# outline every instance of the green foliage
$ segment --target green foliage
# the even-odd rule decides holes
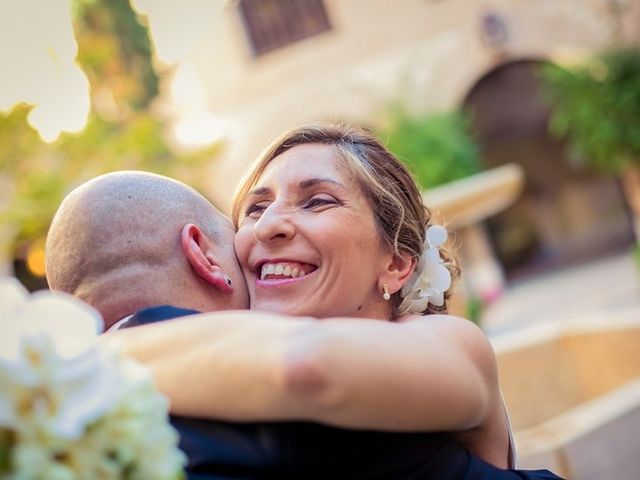
[[[633,247],[632,250],[632,254],[635,261],[636,267],[639,271],[640,269],[640,243],[636,243]]]
[[[478,172],[481,168],[479,150],[469,133],[469,121],[460,111],[418,116],[411,116],[403,106],[395,105],[388,114],[388,126],[381,133],[381,137],[386,140],[387,147],[411,170],[419,184],[424,188],[428,188],[462,178]]]
[[[0,474],[2,474],[3,478],[10,473],[11,463],[11,452],[14,446],[15,442],[15,434],[7,429],[5,428],[0,428]]]
[[[552,134],[567,140],[573,158],[598,171],[618,174],[631,162],[640,163],[640,49],[622,49],[603,53],[594,58],[586,64],[567,69],[552,65],[546,66],[541,73],[547,95],[553,107],[550,128]]]
[[[123,123],[106,122],[96,115],[92,114],[85,129],[79,134],[63,134],[56,142],[49,144],[41,141],[38,135],[25,121],[31,106],[19,105],[6,115],[0,115],[0,176],[10,181],[11,195],[1,200],[0,223],[12,225],[15,230],[15,237],[10,248],[15,256],[23,244],[33,242],[44,237],[54,213],[62,199],[73,187],[97,175],[115,170],[132,169],[148,170],[175,177],[202,188],[202,167],[218,154],[219,145],[188,155],[176,155],[164,140],[164,124],[143,112],[136,113]]]
[[[468,299],[466,306],[466,317],[474,323],[474,324],[479,325],[484,311],[486,307],[484,302],[480,299],[476,297],[472,297]]]
[[[126,107],[138,110],[147,108],[158,93],[159,78],[153,67],[151,44],[146,27],[130,7],[129,0],[73,0],[74,27],[78,43],[78,62],[87,75],[92,88],[97,90],[108,88],[112,93],[120,108]]]
[[[30,245],[41,244],[54,213],[64,196],[77,185],[99,174],[122,169],[142,169],[174,177],[203,190],[206,177],[202,170],[219,154],[220,144],[189,154],[180,154],[172,150],[165,137],[166,125],[147,108],[158,92],[158,78],[152,67],[151,46],[146,29],[131,9],[127,0],[75,0],[72,4],[75,17],[75,30],[79,47],[78,62],[89,76],[94,107],[85,128],[79,134],[63,134],[53,143],[45,143],[27,121],[31,106],[23,104],[0,116],[0,225],[10,232],[11,239],[0,238],[0,251],[16,258],[24,258]],[[100,109],[95,97],[106,93],[115,103],[117,112],[105,112]]]

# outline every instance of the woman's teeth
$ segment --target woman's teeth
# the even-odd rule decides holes
[[[266,263],[262,265],[260,275],[260,279],[263,280],[269,275],[281,277],[288,277],[293,278],[305,276],[305,272],[300,268],[296,266],[288,264],[281,264],[283,263],[272,264]]]

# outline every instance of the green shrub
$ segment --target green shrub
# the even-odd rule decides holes
[[[550,128],[552,134],[567,141],[573,159],[579,163],[601,172],[618,174],[629,164],[640,162],[640,50],[636,48],[607,51],[578,66],[566,69],[552,64],[544,67],[541,72],[545,92],[552,105]]]
[[[387,118],[387,126],[379,132],[382,138],[386,140],[387,147],[407,165],[423,188],[427,188],[442,184],[474,174],[481,170],[479,149],[469,133],[469,121],[463,113],[457,111],[417,116],[410,115],[403,106],[396,105],[389,110]]]

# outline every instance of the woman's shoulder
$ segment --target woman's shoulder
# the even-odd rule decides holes
[[[400,323],[404,324],[409,328],[420,330],[439,332],[445,334],[457,336],[461,336],[469,340],[474,339],[483,342],[489,342],[483,331],[475,324],[470,320],[457,316],[445,314],[431,314],[429,315],[414,315],[404,316],[396,320]]]
[[[468,319],[448,314],[433,314],[420,316],[407,316],[397,320],[417,334],[436,337],[439,341],[447,343],[469,357],[488,375],[493,376],[496,370],[495,359],[495,354],[487,336],[478,326]]]

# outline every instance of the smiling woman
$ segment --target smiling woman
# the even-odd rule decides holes
[[[309,144],[295,147],[280,155],[268,165],[255,188],[247,196],[236,238],[236,251],[247,278],[252,300],[251,308],[297,315],[312,314],[318,318],[338,315],[375,318],[382,316],[389,317],[389,304],[378,295],[383,285],[372,285],[370,279],[385,268],[386,256],[385,247],[376,233],[376,226],[365,196],[355,194],[359,190],[354,178],[342,171],[335,158],[333,147],[326,145]]]
[[[319,317],[334,315],[386,319],[399,317],[402,298],[412,293],[400,291],[416,267],[424,268],[421,258],[425,245],[430,215],[410,174],[372,134],[356,128],[317,124],[301,127],[285,134],[273,143],[240,183],[233,206],[233,220],[238,230],[236,250],[252,293],[252,308]],[[445,249],[436,254],[446,269],[436,292],[423,290],[419,309],[413,308],[412,313],[444,313],[450,292],[450,280],[460,274],[455,262]],[[304,280],[299,275],[294,282],[283,283],[272,277],[278,264],[306,274]],[[390,295],[391,303],[381,297],[385,287]],[[429,302],[428,293],[434,296]]]
[[[335,125],[307,125],[291,131],[274,142],[241,183],[234,203],[233,220],[237,228],[236,252],[247,282],[254,312],[210,313],[163,325],[144,326],[117,336],[132,355],[153,367],[159,387],[170,397],[175,414],[235,421],[311,421],[345,429],[334,432],[336,437],[317,435],[331,473],[321,478],[399,478],[476,479],[557,478],[547,472],[506,471],[515,466],[509,424],[499,388],[495,356],[485,335],[469,321],[445,314],[452,280],[459,273],[452,259],[442,247],[447,231],[429,223],[430,215],[408,170],[370,133],[355,127]],[[362,430],[363,439],[377,431],[401,432],[408,444],[385,443],[384,453],[367,460],[370,476],[344,461],[338,470],[330,453],[336,439],[355,429]],[[395,455],[406,455],[417,461],[403,475],[392,469]],[[301,443],[302,455],[309,455]]]

